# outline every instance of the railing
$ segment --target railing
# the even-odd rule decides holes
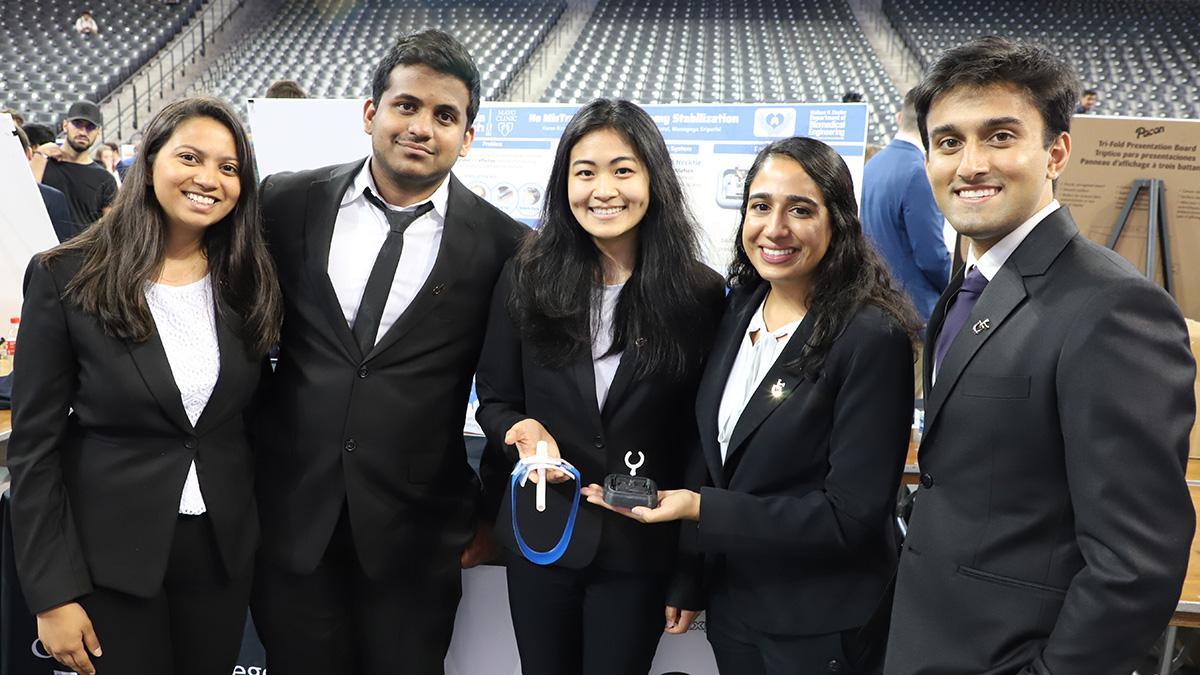
[[[152,60],[119,86],[101,102],[101,106],[115,105],[117,109],[116,123],[105,125],[122,135],[127,128],[139,130],[142,119],[147,118],[154,112],[154,103],[165,98],[168,92],[173,92],[179,79],[186,77],[188,69],[207,55],[207,47],[225,27],[234,11],[242,5],[245,0],[209,0],[198,12],[184,31],[170,40],[170,45],[154,56]],[[126,100],[126,85],[132,86],[132,102]]]

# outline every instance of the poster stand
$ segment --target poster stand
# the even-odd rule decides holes
[[[1138,179],[1133,181],[1127,198],[1107,242],[1107,247],[1114,251],[1136,201],[1142,190],[1147,190],[1149,201],[1144,273],[1146,278],[1152,282],[1156,281],[1156,264],[1161,263],[1163,270],[1163,286],[1168,293],[1174,297],[1174,284],[1170,258],[1170,249],[1165,202],[1165,188],[1162,179]],[[1160,255],[1155,256],[1156,243]]]

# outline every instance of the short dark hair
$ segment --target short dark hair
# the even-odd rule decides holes
[[[30,142],[27,135],[21,126],[15,126],[14,133],[17,137],[21,145],[23,151],[29,151],[31,148]]]
[[[1098,92],[1096,89],[1092,89],[1084,89],[1081,94],[1081,98],[1084,96],[1098,96]]]
[[[827,250],[814,269],[809,298],[809,313],[814,319],[813,332],[799,357],[786,366],[811,377],[818,374],[834,341],[857,310],[864,305],[876,305],[916,342],[919,321],[908,297],[899,289],[885,265],[863,233],[851,174],[844,160],[833,148],[818,140],[804,137],[793,137],[772,142],[759,152],[746,176],[740,212],[741,218],[734,240],[734,257],[729,270],[729,280],[734,288],[755,286],[763,281],[741,241],[753,182],[765,162],[772,157],[782,157],[795,161],[819,188],[829,214],[831,234]]]
[[[847,90],[842,97],[842,103],[855,103],[864,101],[862,93],[854,90]]]
[[[919,129],[924,146],[928,151],[929,141],[926,119],[933,102],[939,97],[958,87],[980,88],[995,85],[1010,84],[1022,91],[1041,114],[1044,125],[1044,147],[1049,147],[1061,133],[1069,132],[1081,85],[1075,70],[1065,61],[1046,48],[1032,43],[1014,41],[996,36],[986,36],[948,50],[933,64],[917,88],[916,105]]]
[[[432,29],[404,36],[393,46],[376,67],[372,81],[372,100],[378,105],[389,83],[391,73],[397,66],[424,65],[438,72],[462,80],[469,93],[469,102],[467,112],[467,128],[471,127],[479,108],[481,95],[481,79],[477,68],[466,48],[452,36],[440,30]]]
[[[269,85],[265,93],[265,98],[289,99],[301,99],[308,98],[307,94],[299,84],[293,80],[277,80]]]
[[[46,143],[54,142],[56,138],[56,132],[50,127],[43,124],[31,123],[22,126],[32,147],[37,147]]]

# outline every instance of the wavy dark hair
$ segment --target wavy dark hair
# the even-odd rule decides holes
[[[650,193],[648,209],[637,227],[637,251],[634,271],[621,290],[614,315],[611,355],[637,345],[637,374],[682,377],[693,363],[692,346],[704,342],[703,306],[701,296],[704,268],[698,261],[698,233],[664,141],[654,121],[643,109],[626,100],[597,99],[581,108],[568,123],[558,145],[546,191],[539,230],[527,238],[515,258],[515,284],[507,306],[524,339],[533,346],[535,357],[549,367],[563,367],[590,350],[593,299],[603,283],[601,255],[592,239],[572,214],[567,193],[570,153],[580,138],[599,130],[613,130],[633,147],[648,176]]]
[[[735,287],[751,287],[763,281],[753,266],[742,242],[742,233],[752,183],[765,161],[775,155],[796,161],[820,189],[829,215],[831,237],[827,250],[812,272],[814,280],[809,289],[808,310],[814,321],[813,331],[800,356],[786,365],[808,376],[818,376],[830,348],[859,307],[865,304],[874,304],[893,318],[915,344],[918,338],[919,320],[907,297],[897,289],[887,269],[863,234],[851,174],[843,159],[828,145],[810,138],[794,137],[773,142],[760,151],[746,177],[741,210],[742,220],[735,239],[735,254],[729,270],[729,281]]]
[[[165,258],[166,219],[152,186],[152,167],[159,152],[181,123],[196,117],[208,117],[226,126],[234,137],[239,165],[240,198],[231,213],[205,230],[204,247],[213,288],[242,322],[241,339],[258,354],[264,354],[278,341],[282,311],[281,295],[274,266],[263,235],[254,154],[245,130],[234,111],[223,100],[195,96],[170,103],[153,118],[146,129],[142,149],[130,169],[109,213],[76,237],[42,255],[43,265],[66,252],[79,252],[84,259],[81,268],[64,290],[87,312],[96,316],[109,335],[138,342],[146,341],[156,329],[144,293],[146,284],[158,278]]]

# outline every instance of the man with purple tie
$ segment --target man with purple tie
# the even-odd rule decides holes
[[[948,221],[970,244],[965,267],[953,279],[929,318],[925,356],[926,419],[920,453],[920,487],[900,561],[885,673],[893,675],[1128,675],[1166,625],[1178,601],[1195,521],[1183,470],[1196,406],[1192,385],[1195,369],[1182,316],[1175,302],[1118,255],[1082,237],[1067,209],[1054,200],[1053,182],[1068,164],[1071,148],[1070,121],[1080,86],[1074,70],[1044,48],[993,37],[977,40],[946,52],[920,83],[915,105],[933,194]]]

